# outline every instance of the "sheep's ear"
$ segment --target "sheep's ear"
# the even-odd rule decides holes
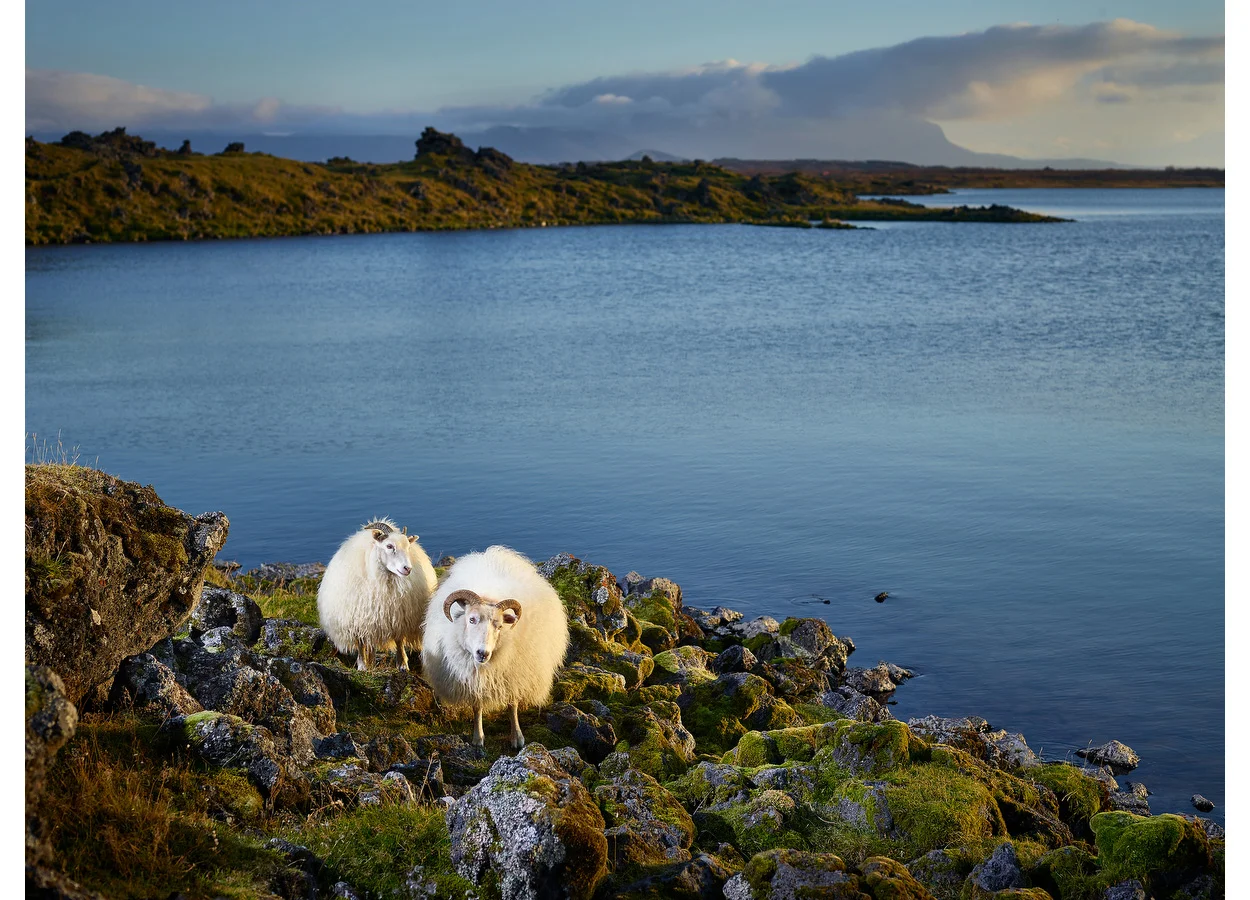
[[[386,536],[386,532],[381,530],[375,529],[373,531],[373,535],[376,541],[380,542],[384,540]]]
[[[418,539],[419,535],[414,534],[409,536],[409,539],[410,543],[416,543]]]

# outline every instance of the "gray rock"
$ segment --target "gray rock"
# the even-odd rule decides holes
[[[1192,805],[1201,812],[1208,812],[1214,809],[1214,803],[1200,794],[1194,794],[1191,798]]]
[[[318,774],[311,786],[317,800],[324,805],[336,805],[347,808],[395,804],[400,805],[415,802],[416,793],[404,773],[396,771],[383,773],[371,772],[358,762],[349,761]]]
[[[287,864],[285,868],[274,875],[270,885],[274,893],[286,900],[317,900],[318,894],[317,879],[324,866],[324,862],[319,857],[306,847],[294,844],[279,838],[271,838],[265,846],[282,854]]]
[[[734,645],[720,653],[710,664],[711,671],[717,674],[723,674],[733,672],[748,672],[756,665],[757,659],[751,651],[740,645]]]
[[[424,759],[419,758],[394,765],[392,770],[404,774],[419,799],[437,800],[447,795],[447,789],[444,783],[441,762],[437,757]]]
[[[744,643],[760,635],[770,635],[774,636],[779,633],[780,625],[777,620],[769,616],[761,616],[749,621],[731,623],[728,628]]]
[[[597,774],[596,768],[585,761],[574,747],[562,747],[550,751],[552,757],[560,767],[572,775],[579,778],[584,782],[589,780],[588,775]]]
[[[1027,744],[1022,733],[1009,733],[1004,730],[982,734],[981,737],[992,750],[990,754],[991,760],[997,762],[1000,768],[1026,768],[1038,766],[1042,763]]]
[[[743,616],[741,612],[718,606],[710,612],[690,606],[684,606],[684,612],[690,616],[700,628],[707,632],[714,632],[741,620]]]
[[[352,758],[364,760],[365,756],[365,751],[352,737],[348,731],[341,731],[320,739],[315,745],[315,756],[319,759],[339,759]]]
[[[861,693],[879,696],[891,693],[897,688],[897,684],[892,680],[889,668],[883,663],[871,669],[856,667],[850,668],[845,671],[844,684]]]
[[[1225,829],[1218,823],[1208,818],[1191,815],[1184,815],[1183,818],[1196,823],[1203,829],[1209,839],[1225,840]]]
[[[113,709],[133,708],[154,710],[168,716],[185,715],[202,711],[203,707],[177,680],[176,673],[149,652],[125,659],[115,676],[110,690],[109,703]]]
[[[879,661],[879,666],[884,666],[890,679],[897,685],[901,685],[904,681],[915,677],[915,672],[885,661]]]
[[[1127,771],[1136,768],[1140,761],[1140,757],[1128,746],[1116,740],[1112,740],[1098,747],[1076,750],[1077,755],[1097,764],[1107,764],[1118,770]]]
[[[862,721],[878,723],[894,719],[887,707],[874,698],[859,692],[848,686],[844,685],[833,690],[822,693],[818,699],[819,703],[848,717]]]
[[[583,784],[567,773],[541,745],[529,744],[515,757],[500,757],[491,767],[489,774],[446,812],[451,844],[451,861],[460,875],[478,883],[489,869],[495,874],[503,900],[537,900],[548,897],[588,900],[607,872],[607,843],[603,815]]]
[[[890,835],[894,829],[894,823],[885,791],[885,782],[865,782],[865,794],[863,802],[842,798],[835,804],[824,806],[825,812],[861,829],[873,827],[881,835]]]
[[[913,877],[938,897],[957,897],[965,880],[960,859],[951,850],[935,849],[918,858],[907,863],[907,868]]]
[[[215,586],[205,585],[199,603],[191,613],[190,630],[192,637],[198,637],[205,632],[221,626],[230,627],[243,643],[250,645],[258,639],[264,618],[259,606],[251,599],[242,594]]]
[[[992,893],[998,891],[1025,886],[1024,877],[1013,845],[1009,842],[1003,842],[986,861],[973,868],[968,880],[983,890]]]
[[[264,660],[266,672],[276,678],[291,694],[295,702],[305,709],[315,728],[322,734],[333,733],[336,729],[336,712],[328,686],[319,674],[308,665],[288,657],[273,657]]]
[[[581,710],[569,703],[557,703],[547,709],[545,715],[548,728],[554,733],[571,739],[576,744],[581,756],[595,764],[601,763],[606,756],[614,751],[617,741],[616,735],[611,724],[601,720],[596,716]]]
[[[210,711],[170,719],[166,727],[168,733],[175,735],[200,759],[216,767],[242,769],[269,802],[276,802],[281,796],[305,793],[288,773],[284,759],[268,729],[250,724],[235,716]]]
[[[791,792],[798,791],[811,792],[815,787],[815,769],[810,766],[787,765],[760,768],[751,775],[751,780],[756,787]]]
[[[760,868],[769,873],[765,896],[770,900],[799,900],[803,898],[825,896],[838,896],[837,887],[853,882],[853,877],[846,874],[841,859],[830,853],[812,853],[790,850],[768,850],[762,854],[773,858],[771,864]],[[756,895],[742,873],[737,873],[725,883],[723,892],[726,900],[755,900]],[[849,889],[844,888],[845,896],[854,896]],[[761,854],[757,854],[754,860],[759,860]]]
[[[266,653],[277,656],[307,659],[318,653],[325,645],[327,638],[323,629],[292,620],[277,620],[265,619],[262,625],[259,640]]]
[[[1110,803],[1113,810],[1124,811],[1143,816],[1151,815],[1148,799],[1148,793],[1142,784],[1126,783],[1130,789],[1123,791],[1115,791],[1110,794]]]
[[[284,583],[299,579],[317,577],[324,574],[326,566],[318,562],[298,564],[278,562],[263,564],[243,574],[259,581]]]
[[[1120,882],[1107,888],[1102,896],[1104,900],[1147,900],[1147,894],[1141,882],[1134,879]]]

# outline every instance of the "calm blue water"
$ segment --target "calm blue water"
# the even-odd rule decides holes
[[[722,226],[612,227],[33,249],[26,250],[26,430],[81,446],[84,459],[122,477],[154,484],[164,499],[192,512],[225,509],[233,525],[223,557],[243,562],[326,560],[342,538],[373,514],[389,514],[418,532],[433,557],[505,542],[538,559],[566,550],[616,570],[674,577],[693,605],[729,604],[751,615],[821,615],[858,643],[857,665],[889,659],[924,673],[899,691],[897,716],[979,714],[1051,757],[1116,737],[1138,750],[1154,811],[1185,811],[1195,790],[1224,806],[1224,239],[1223,190],[964,192],[931,202],[1001,202],[1078,219],[1058,226],[903,223],[847,232]]]

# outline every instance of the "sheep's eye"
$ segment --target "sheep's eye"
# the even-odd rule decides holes
[[[388,544],[387,547],[388,550],[394,550],[394,546],[392,544]]]
[[[476,616],[470,617],[470,620],[469,620],[471,624],[477,624],[478,620]]]

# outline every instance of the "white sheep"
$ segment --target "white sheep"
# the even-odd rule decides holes
[[[441,702],[453,706],[470,706],[474,716],[472,743],[481,747],[484,742],[482,715],[511,706],[511,746],[519,750],[525,743],[518,719],[519,706],[540,706],[548,702],[556,672],[562,662],[569,642],[567,617],[559,596],[528,559],[507,547],[493,546],[482,552],[469,554],[456,560],[427,607],[422,657],[423,673]]]
[[[321,626],[339,652],[357,654],[357,668],[364,671],[373,665],[374,650],[396,650],[400,671],[408,670],[407,646],[420,652],[426,607],[438,581],[429,558],[417,542],[418,535],[408,535],[389,519],[381,518],[368,523],[342,543],[328,564],[318,590],[317,605]]]

